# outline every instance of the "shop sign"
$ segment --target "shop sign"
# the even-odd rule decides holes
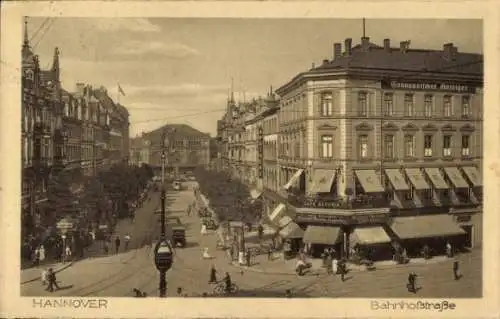
[[[476,93],[476,87],[467,85],[451,83],[422,82],[410,82],[388,81],[382,81],[382,89],[390,89],[413,90],[438,91],[452,92],[461,93]]]
[[[471,215],[459,215],[461,216],[456,216],[456,222],[460,223],[469,222],[471,221]]]
[[[387,223],[388,219],[388,214],[374,214],[352,215],[343,215],[321,214],[297,213],[296,218],[298,222],[310,222],[330,224],[380,224]]]

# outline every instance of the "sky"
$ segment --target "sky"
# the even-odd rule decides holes
[[[308,70],[313,63],[320,64],[323,59],[332,59],[334,42],[343,43],[345,38],[353,38],[353,45],[359,44],[362,33],[362,19],[304,19],[174,18],[56,18],[32,17],[28,19],[28,34],[35,53],[39,55],[42,68],[48,69],[51,65],[55,47],[59,47],[62,84],[67,91],[74,92],[77,81],[96,86],[105,86],[113,100],[117,100],[119,83],[126,96],[119,96],[120,102],[130,111],[131,137],[150,131],[169,123],[183,123],[214,136],[216,132],[216,122],[224,113],[229,90],[233,78],[236,99],[241,101],[267,94],[271,85],[275,89],[284,84],[298,73]],[[444,43],[453,42],[460,52],[483,53],[483,36],[481,20],[377,19],[366,19],[366,34],[371,42],[382,45],[384,38],[390,38],[392,46],[397,47],[400,41],[411,40],[411,48],[441,49]]]

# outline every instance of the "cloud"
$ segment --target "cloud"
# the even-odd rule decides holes
[[[124,43],[120,46],[115,48],[113,51],[115,54],[122,55],[132,55],[136,57],[139,55],[148,54],[152,54],[167,57],[180,59],[200,55],[199,51],[193,48],[183,44],[179,43],[168,43],[157,41],[141,41],[133,40]]]
[[[136,32],[160,32],[161,28],[157,25],[154,24],[147,19],[143,18],[121,18],[103,19],[99,18],[90,20],[91,25],[99,30],[99,31],[108,32],[123,31],[121,30]]]

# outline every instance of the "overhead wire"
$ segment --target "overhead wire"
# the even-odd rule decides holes
[[[32,35],[29,41],[32,42],[41,30],[41,29],[45,27],[46,23],[50,21],[51,17],[48,17],[44,19],[44,20],[37,29]]]
[[[55,21],[55,18],[50,18],[50,20],[48,24],[43,31],[43,32],[38,40],[32,47],[34,50],[38,45],[41,41],[42,41],[44,37],[47,33],[47,31],[51,28]]]

